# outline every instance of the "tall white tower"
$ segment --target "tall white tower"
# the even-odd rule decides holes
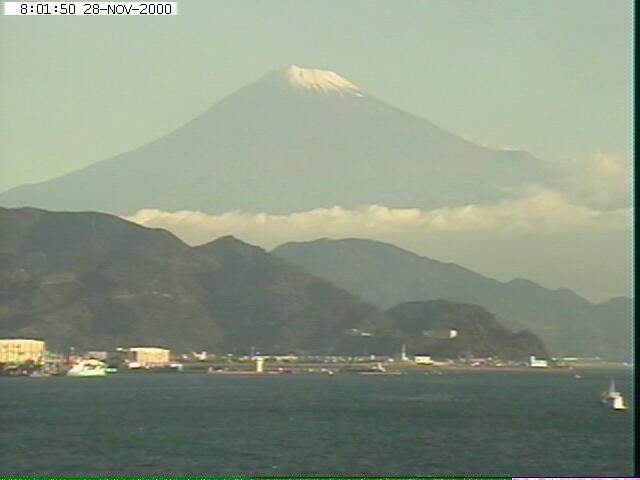
[[[408,361],[409,359],[406,353],[406,346],[407,345],[403,344],[401,350],[401,360],[404,361]]]

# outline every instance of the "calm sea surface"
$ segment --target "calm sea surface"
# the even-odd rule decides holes
[[[614,371],[617,385],[631,406],[625,414],[609,411],[599,404],[600,393],[607,388],[612,371],[583,370],[581,379],[574,378],[575,371],[554,372],[458,371],[441,375],[369,376],[342,373],[333,377],[318,375],[285,375],[266,377],[215,376],[192,373],[124,373],[102,378],[0,378],[0,474],[49,475],[53,474],[224,475],[378,475],[633,476],[631,372]]]

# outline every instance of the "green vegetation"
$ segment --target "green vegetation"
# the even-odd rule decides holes
[[[198,351],[244,353],[251,351],[274,353],[351,353],[361,355],[398,353],[402,342],[447,356],[457,356],[462,350],[482,354],[489,352],[508,359],[545,351],[539,340],[530,334],[513,334],[499,324],[491,314],[480,307],[450,303],[426,302],[420,311],[406,315],[414,307],[400,306],[386,313],[328,282],[259,248],[244,243],[232,237],[224,237],[199,247],[189,247],[166,231],[141,227],[110,215],[95,213],[57,213],[26,209],[0,209],[0,330],[0,336],[39,337],[45,339],[49,350],[67,351],[70,346],[87,350],[112,350],[119,346],[146,345],[168,346],[175,351]],[[455,342],[443,342],[422,336],[421,331],[439,327],[460,329],[460,338]]]
[[[600,356],[611,360],[628,361],[631,357],[631,299],[622,297],[595,305],[567,289],[549,290],[531,281],[520,279],[504,282],[488,278],[455,264],[441,262],[409,252],[389,244],[363,239],[328,240],[323,239],[309,242],[291,242],[276,248],[273,253],[290,262],[301,266],[311,273],[326,279],[380,308],[388,308],[402,302],[444,299],[454,302],[476,304],[495,314],[498,321],[513,330],[530,330],[542,339],[554,355],[585,356]]]

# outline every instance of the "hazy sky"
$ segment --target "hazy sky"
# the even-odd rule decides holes
[[[335,70],[371,94],[479,143],[524,149],[548,159],[592,154],[599,151],[629,154],[631,6],[629,1],[617,0],[402,0],[398,1],[354,0],[179,0],[179,15],[171,17],[0,17],[0,191],[22,183],[43,180],[135,147],[178,126],[229,93],[269,71],[291,64]]]
[[[366,236],[386,240],[441,260],[453,261],[497,278],[526,277],[551,287],[571,287],[595,300],[630,292],[629,164],[631,121],[631,1],[615,0],[178,0],[180,15],[169,17],[0,17],[0,191],[21,184],[45,180],[141,145],[183,124],[231,92],[273,70],[292,64],[333,70],[375,96],[480,144],[525,149],[554,164],[566,179],[558,192],[531,189],[513,204],[483,205],[437,212],[406,212],[362,211],[305,212],[291,218],[167,216],[167,212],[137,215],[138,222],[176,228],[193,241],[204,241],[214,235],[233,233],[267,247],[280,241],[324,236]],[[341,221],[335,229],[323,216]],[[521,222],[525,229],[511,228]]]

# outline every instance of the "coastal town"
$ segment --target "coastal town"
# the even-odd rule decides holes
[[[394,375],[416,372],[435,373],[454,368],[509,369],[532,369],[537,370],[567,368],[571,369],[581,366],[615,366],[597,357],[587,358],[570,357],[543,359],[532,355],[526,360],[518,361],[487,357],[462,356],[456,359],[434,358],[427,353],[407,354],[404,344],[396,356],[383,356],[374,354],[353,356],[335,355],[307,355],[291,353],[271,353],[255,351],[243,353],[211,353],[204,351],[177,352],[165,347],[147,346],[118,347],[112,350],[82,350],[71,346],[66,352],[54,352],[47,350],[45,340],[28,338],[0,338],[0,375],[40,377],[49,376],[104,376],[121,372],[187,372],[215,374],[267,374],[320,373],[327,374],[346,373]]]

